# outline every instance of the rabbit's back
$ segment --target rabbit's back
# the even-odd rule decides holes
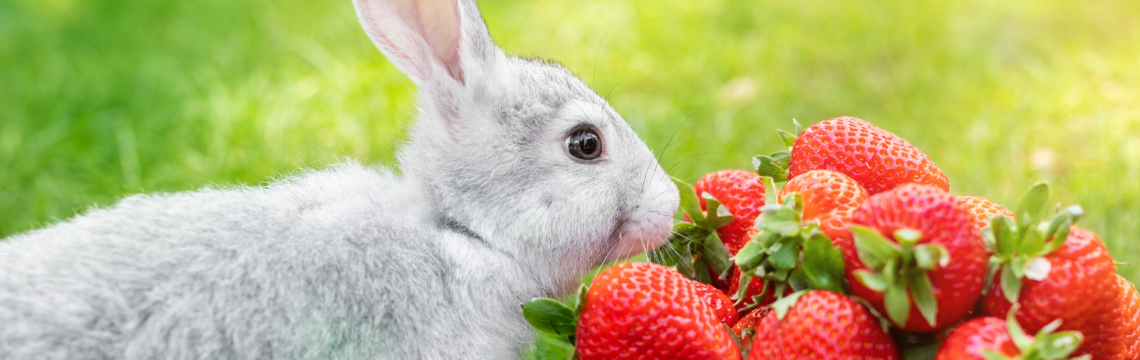
[[[417,190],[389,173],[346,163],[328,171],[310,173],[266,187],[213,190],[158,196],[138,196],[45,229],[12,238],[0,244],[0,324],[0,358],[351,358],[413,355],[422,350],[412,345],[431,339],[409,339],[417,328],[426,330],[450,315],[447,301],[457,301],[452,284],[457,264],[440,243],[449,237],[424,222],[430,217]]]

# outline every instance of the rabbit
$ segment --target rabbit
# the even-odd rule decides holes
[[[531,298],[564,296],[577,289],[581,276],[598,265],[661,245],[668,238],[679,201],[677,189],[647,146],[610,105],[561,65],[507,55],[493,42],[474,0],[353,0],[360,22],[378,49],[416,84],[420,92],[417,120],[397,154],[399,171],[347,161],[323,170],[304,170],[257,187],[211,187],[192,192],[134,195],[51,226],[0,240],[0,359],[498,359],[518,357],[528,349],[533,333],[519,306]]]

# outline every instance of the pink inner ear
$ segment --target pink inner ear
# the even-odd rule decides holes
[[[412,9],[416,12],[411,20],[416,22],[413,30],[419,32],[431,47],[437,59],[447,70],[450,76],[462,84],[464,80],[464,75],[460,65],[459,50],[460,29],[458,9],[454,0],[399,0],[403,9]]]

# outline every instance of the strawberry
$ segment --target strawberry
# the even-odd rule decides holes
[[[1061,329],[1078,331],[1085,335],[1086,340],[1077,355],[1090,354],[1097,359],[1116,359],[1113,349],[1119,341],[1115,327],[1103,325],[1115,323],[1114,312],[1120,303],[1120,291],[1112,259],[1104,245],[1094,233],[1072,226],[1062,246],[1046,255],[1023,261],[1041,265],[1027,265],[1025,278],[1021,279],[1020,291],[1013,292],[1018,285],[1002,285],[1006,277],[1015,278],[1009,265],[1002,266],[1002,281],[993,281],[988,293],[983,298],[983,312],[988,315],[999,314],[1009,310],[1014,302],[1022,304],[1022,310],[1018,312],[1018,321],[1029,331],[1034,331],[1059,318],[1063,323]],[[1006,296],[1007,292],[1019,294],[1011,299]]]
[[[755,225],[755,220],[760,213],[760,207],[764,205],[765,199],[765,187],[759,180],[759,175],[743,170],[728,169],[718,171],[704,175],[693,186],[700,202],[701,210],[706,210],[706,198],[702,195],[706,193],[717,199],[735,218],[728,224],[715,229],[718,235],[730,254],[735,254],[748,239],[745,234]]]
[[[858,185],[841,174],[822,170],[799,181],[789,182],[788,186],[791,190],[781,190],[779,198],[766,198],[762,213],[756,220],[756,227],[748,233],[749,240],[732,259],[737,268],[733,275],[730,291],[737,303],[738,311],[743,312],[756,306],[764,306],[794,290],[819,289],[844,293],[846,289],[843,279],[843,255],[820,229],[821,220],[833,234],[845,227],[848,206],[865,198]],[[765,189],[776,190],[773,177],[761,176]]]
[[[956,198],[961,202],[961,206],[971,213],[975,219],[975,223],[978,229],[982,229],[986,227],[990,218],[997,215],[1003,215],[1011,218],[1015,218],[1013,213],[1000,205],[990,200],[981,197],[973,196],[957,196]]]
[[[1055,322],[1047,328],[1040,331],[1034,336],[1027,335],[1016,320],[1012,310],[1005,320],[990,316],[975,318],[956,328],[947,338],[939,350],[934,360],[967,360],[1064,359],[1078,347],[1082,340],[1080,333],[1071,331],[1052,332],[1061,323]]]
[[[1028,331],[1037,331],[1055,320],[1063,321],[1060,329],[1078,331],[1086,338],[1076,355],[1090,354],[1095,359],[1118,359],[1122,330],[1115,326],[1114,312],[1121,303],[1120,286],[1116,277],[1113,259],[1103,243],[1095,234],[1072,225],[1083,212],[1079,206],[1069,207],[1042,221],[1050,208],[1048,184],[1038,182],[1022,198],[1015,211],[1017,222],[1005,216],[994,216],[985,232],[994,240],[995,252],[990,260],[988,291],[981,301],[983,315],[998,316],[1007,312],[1015,304],[1022,305],[1016,319]]]
[[[899,359],[899,353],[892,339],[873,315],[859,303],[846,296],[823,290],[800,291],[773,304],[773,312],[763,317],[757,325],[748,359],[769,359],[773,360],[794,359]]]
[[[984,351],[995,352],[1004,356],[1011,357],[1020,355],[1020,350],[1013,344],[1008,331],[1007,323],[1000,318],[987,316],[972,319],[956,328],[941,346],[935,360],[984,360]]]
[[[1122,331],[1118,335],[1122,337],[1117,343],[1120,344],[1120,348],[1115,352],[1122,354],[1122,359],[1132,360],[1136,360],[1140,359],[1140,295],[1134,286],[1122,277],[1117,274],[1117,280],[1120,290],[1120,304],[1116,309],[1114,317],[1117,323],[1115,326]]]
[[[697,289],[702,302],[712,309],[716,318],[726,325],[731,325],[736,323],[739,318],[739,314],[735,308],[730,298],[723,292],[710,285],[702,283],[696,281],[692,281],[693,286]]]
[[[685,222],[677,223],[674,227],[673,234],[665,245],[648,254],[651,261],[675,268],[688,278],[712,285],[724,292],[730,288],[729,279],[735,270],[729,258],[747,241],[747,233],[752,227],[759,210],[765,200],[763,184],[757,181],[758,176],[741,170],[721,170],[702,177],[695,186],[674,178],[674,182],[678,189]]]
[[[858,182],[841,173],[827,170],[811,170],[790,180],[780,192],[780,199],[784,199],[789,193],[799,193],[802,198],[803,206],[801,222],[816,221],[821,232],[833,240],[843,236],[847,231],[847,226],[854,212],[868,197],[867,193]]]
[[[576,332],[576,348],[580,360],[626,358],[649,359],[659,358],[676,359],[740,359],[741,355],[725,325],[718,321],[715,313],[702,301],[701,290],[679,273],[660,265],[648,263],[622,263],[602,271],[593,281],[585,298]]]
[[[973,216],[961,207],[952,195],[934,186],[921,184],[905,184],[888,191],[871,196],[854,214],[850,227],[854,240],[835,241],[843,251],[847,276],[853,294],[866,300],[879,312],[887,315],[894,324],[907,332],[930,333],[952,325],[970,311],[981,292],[986,272],[985,246],[981,234],[975,227]]]
[[[857,181],[871,196],[905,183],[915,182],[932,185],[945,191],[949,191],[949,181],[946,175],[922,152],[900,137],[860,119],[849,117],[840,117],[819,122],[796,135],[780,131],[785,143],[789,148],[787,152],[779,152],[766,156],[759,156],[754,159],[754,165],[761,175],[773,175],[778,181],[783,175],[792,180],[812,170],[830,170],[842,173]]]
[[[753,310],[742,317],[732,326],[732,330],[734,333],[740,340],[742,344],[750,344],[756,326],[764,316],[765,316],[772,310],[767,305]]]

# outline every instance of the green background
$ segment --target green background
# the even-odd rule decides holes
[[[691,180],[718,168],[750,168],[749,156],[776,150],[781,144],[773,129],[790,129],[793,117],[806,125],[843,114],[863,118],[899,135],[926,152],[951,177],[953,193],[980,195],[1009,206],[1033,181],[1050,180],[1060,202],[1082,204],[1088,212],[1081,225],[1100,234],[1119,261],[1140,262],[1140,4],[1134,0],[1063,1],[703,0],[626,1],[606,0],[480,1],[493,36],[507,52],[560,61],[608,99],[652,148],[661,149],[675,130],[681,129],[660,162],[674,175]],[[259,184],[276,175],[305,167],[323,167],[347,157],[388,165],[412,118],[416,93],[410,82],[375,50],[355,21],[350,1],[252,0],[0,0],[0,237],[38,228],[132,193],[182,191],[213,184]],[[1140,280],[1139,264],[1118,269],[1131,280]]]

